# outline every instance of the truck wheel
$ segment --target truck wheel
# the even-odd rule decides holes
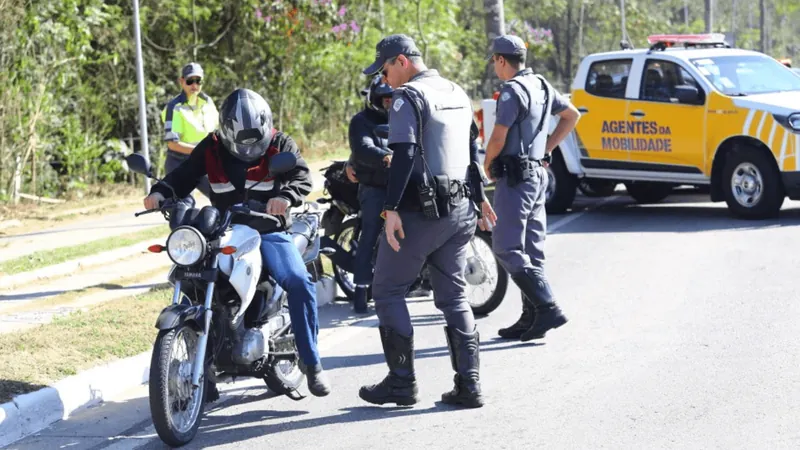
[[[656,203],[660,202],[670,195],[674,187],[672,184],[655,182],[633,181],[629,181],[624,183],[629,194],[636,202],[641,204]]]
[[[613,195],[618,182],[613,180],[597,179],[588,179],[584,178],[580,182],[578,187],[582,193],[588,197],[607,197]]]
[[[548,174],[548,181],[546,193],[546,212],[549,214],[561,214],[571,207],[575,197],[578,183],[577,177],[569,172],[559,150],[552,153],[552,161],[546,169]]]
[[[736,216],[743,219],[764,219],[777,216],[779,212],[785,197],[785,193],[780,177],[780,173],[774,163],[763,153],[756,150],[736,151],[729,155],[726,160],[721,181],[725,199],[730,211]]]

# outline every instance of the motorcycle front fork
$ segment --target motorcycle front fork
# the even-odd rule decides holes
[[[208,283],[204,302],[204,321],[203,328],[199,335],[197,350],[195,357],[194,366],[192,372],[192,384],[194,388],[199,388],[201,379],[204,373],[204,367],[205,357],[210,330],[212,315],[212,305],[215,282],[212,281]],[[218,264],[218,255],[216,255],[213,262],[212,269],[216,269]],[[179,297],[180,280],[176,284],[176,296]],[[172,301],[175,302],[175,296]]]

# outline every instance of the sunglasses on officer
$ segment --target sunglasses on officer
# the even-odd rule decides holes
[[[186,84],[188,85],[192,85],[196,83],[196,84],[201,85],[203,83],[201,78],[189,78],[191,79],[186,79]]]

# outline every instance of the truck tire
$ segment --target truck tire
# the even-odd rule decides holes
[[[629,181],[624,183],[629,194],[637,203],[644,204],[648,204],[657,203],[663,200],[671,194],[674,187],[673,184],[656,182],[634,181]]]
[[[576,176],[569,172],[560,151],[554,151],[552,155],[552,161],[547,168],[548,177],[548,181],[546,197],[546,212],[549,214],[561,214],[571,207],[575,197],[578,184],[578,180]]]
[[[614,180],[596,179],[591,179],[583,178],[580,182],[578,187],[582,193],[588,197],[598,198],[611,196],[615,191],[618,182]]]
[[[726,159],[721,178],[722,188],[726,202],[731,212],[738,218],[756,220],[776,217],[781,209],[785,196],[784,188],[780,177],[780,173],[771,157],[762,152],[755,149],[745,149],[730,154]]]

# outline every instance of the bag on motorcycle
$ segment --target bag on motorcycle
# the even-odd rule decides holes
[[[325,187],[329,194],[334,198],[343,202],[355,211],[359,210],[358,191],[358,184],[352,183],[347,177],[345,170],[346,161],[336,161],[323,173],[326,180]]]

